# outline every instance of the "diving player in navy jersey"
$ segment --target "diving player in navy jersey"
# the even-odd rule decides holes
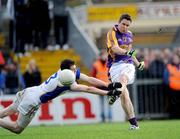
[[[114,90],[106,91],[108,90],[102,90],[95,87],[79,84],[76,82],[69,86],[64,86],[59,83],[58,78],[61,70],[66,69],[68,69],[73,70],[76,76],[76,80],[80,79],[89,83],[93,85],[94,86],[101,87],[103,86],[107,88],[108,84],[100,80],[93,77],[90,77],[80,72],[80,70],[76,68],[75,62],[69,59],[65,59],[65,60],[61,62],[60,66],[60,70],[59,70],[51,76],[44,82],[41,85],[28,88],[25,89],[16,93],[16,98],[12,104],[6,108],[2,110],[0,110],[0,127],[2,127],[11,131],[17,134],[20,134],[27,126],[30,123],[38,109],[41,104],[53,99],[60,95],[64,94],[67,91],[80,91],[101,95],[107,95],[112,96],[110,95],[118,96],[120,95],[120,91]],[[17,121],[13,122],[3,120],[2,118],[3,118],[10,115],[15,113],[19,113],[18,116]]]

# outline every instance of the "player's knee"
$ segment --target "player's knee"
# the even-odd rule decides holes
[[[128,81],[128,77],[126,75],[122,75],[120,78],[120,82],[124,85],[127,85]]]
[[[23,132],[22,131],[25,129],[21,127],[17,124],[13,127],[13,131],[15,134],[19,134]]]
[[[14,132],[15,134],[19,134],[23,131],[19,130],[15,130]]]
[[[15,128],[14,133],[18,134],[22,133],[23,129],[16,129]]]

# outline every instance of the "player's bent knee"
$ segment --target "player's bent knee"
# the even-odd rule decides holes
[[[18,134],[23,133],[21,132],[25,129],[19,128],[18,128],[14,130],[14,133]]]
[[[128,77],[126,75],[122,75],[120,79],[120,80],[122,84],[126,84],[127,86],[128,81]]]
[[[11,131],[17,134],[23,133],[21,132],[25,129],[21,127],[17,124],[13,127],[13,131]]]

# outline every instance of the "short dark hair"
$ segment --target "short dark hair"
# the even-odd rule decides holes
[[[66,69],[71,69],[69,68],[73,65],[75,65],[75,61],[69,59],[65,59],[61,62],[60,66],[61,70]]]
[[[128,21],[132,22],[131,16],[128,14],[122,14],[119,20],[119,24],[123,19],[130,20]]]

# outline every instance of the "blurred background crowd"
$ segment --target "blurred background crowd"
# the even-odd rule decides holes
[[[139,119],[144,118],[180,118],[180,110],[178,109],[180,105],[180,16],[180,1],[154,0],[78,0],[0,0],[0,95],[14,94],[19,90],[28,87],[40,84],[53,72],[58,69],[59,61],[67,57],[74,59],[84,72],[98,78],[97,73],[99,72],[94,65],[99,58],[104,66],[106,63],[106,53],[104,57],[106,45],[106,33],[118,20],[120,15],[125,12],[130,14],[134,20],[130,29],[133,33],[134,37],[133,47],[138,50],[138,54],[137,59],[145,61],[145,71],[137,71],[135,84],[131,86],[131,97],[135,106],[135,110]],[[100,67],[101,71],[107,72],[106,68]],[[102,120],[104,121],[105,117],[102,109]],[[110,110],[107,117],[111,118]],[[103,105],[106,100],[101,100]]]

